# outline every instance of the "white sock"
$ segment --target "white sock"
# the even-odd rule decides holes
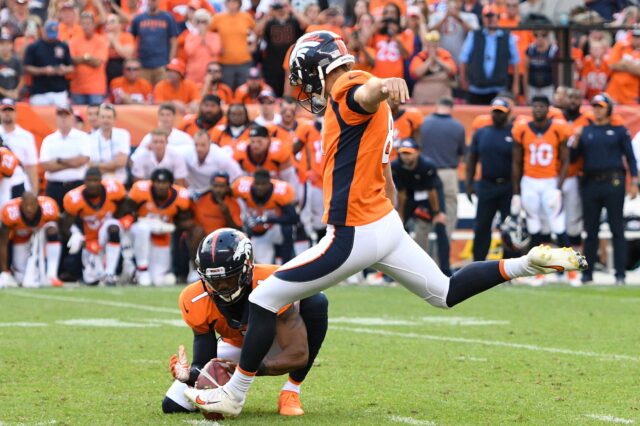
[[[281,390],[284,391],[291,391],[300,394],[301,390],[300,388],[301,384],[302,383],[295,382],[290,378],[288,378]]]
[[[115,274],[119,259],[121,250],[121,245],[118,243],[107,243],[105,248],[106,266],[106,273],[109,275],[115,275]]]
[[[526,255],[518,258],[506,259],[501,261],[503,265],[503,269],[506,275],[512,279],[515,278],[533,276],[541,273],[539,270],[529,265],[529,263]]]
[[[60,256],[61,246],[60,242],[49,242],[45,244],[46,268],[48,277],[53,277],[57,278],[57,273],[59,264]]]
[[[229,381],[224,387],[239,399],[244,399],[246,394],[247,394],[251,385],[255,378],[255,374],[252,375],[246,374],[238,367],[237,367],[234,373]]]
[[[179,405],[186,409],[190,411],[197,411],[196,407],[184,396],[184,391],[188,388],[187,384],[175,380],[167,391],[165,396],[169,398]]]

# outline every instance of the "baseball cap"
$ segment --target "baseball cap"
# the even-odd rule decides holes
[[[154,182],[168,182],[172,184],[174,180],[173,173],[169,170],[165,168],[158,168],[153,171],[151,175],[151,181]]]
[[[6,110],[10,109],[15,110],[15,102],[13,99],[9,98],[3,98],[0,102],[0,110]]]
[[[56,114],[61,113],[65,113],[73,115],[75,115],[71,104],[65,103],[67,104],[57,105],[56,108]]]
[[[228,185],[230,182],[230,177],[228,173],[224,172],[215,172],[211,177],[211,183],[223,183]]]
[[[269,100],[274,101],[275,99],[275,95],[271,90],[265,89],[260,92],[257,99],[261,103],[265,100]]]
[[[44,29],[45,33],[49,39],[56,39],[58,36],[58,32],[59,26],[57,21],[47,21],[44,26]]]
[[[507,114],[511,111],[510,106],[504,99],[499,98],[495,98],[491,103],[491,111],[496,110],[501,111]]]
[[[397,151],[401,153],[404,152],[413,153],[419,151],[419,147],[415,140],[412,138],[405,138],[400,141],[397,147]]]
[[[253,67],[249,69],[248,78],[251,79],[258,79],[262,78],[262,76],[261,72],[258,68],[254,67]]]
[[[175,71],[176,72],[183,76],[185,75],[186,68],[184,62],[179,59],[175,58],[170,61],[170,62],[166,67],[167,70]]]
[[[601,94],[596,94],[591,100],[591,105],[594,106],[600,106],[605,108],[609,108],[610,102],[605,95]]]
[[[267,128],[258,124],[253,124],[251,127],[249,135],[251,137],[267,137],[269,136]]]

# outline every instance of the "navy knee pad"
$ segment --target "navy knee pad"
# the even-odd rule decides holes
[[[59,242],[60,240],[59,234],[56,228],[50,227],[45,232],[45,237],[47,242]]]
[[[110,225],[107,229],[108,238],[108,242],[111,243],[120,243],[120,230],[118,226],[114,225]]]

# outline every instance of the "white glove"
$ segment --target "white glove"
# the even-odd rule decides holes
[[[181,382],[185,383],[189,380],[190,372],[190,366],[187,360],[187,357],[185,349],[183,345],[180,345],[178,349],[178,355],[174,354],[171,358],[170,363],[170,367],[173,377],[177,380]]]
[[[167,234],[175,232],[175,225],[171,223],[164,222],[164,221],[158,218],[141,218],[149,227],[151,233],[156,234]]]
[[[513,195],[511,201],[510,211],[511,215],[517,216],[520,214],[521,208],[521,199],[520,195]]]
[[[72,232],[70,237],[67,243],[67,247],[69,248],[69,254],[76,254],[80,251],[85,240],[84,235],[79,232]]]
[[[7,288],[18,287],[18,284],[15,279],[11,273],[12,272],[5,271],[0,273],[0,288]]]

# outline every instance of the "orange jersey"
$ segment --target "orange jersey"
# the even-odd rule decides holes
[[[360,71],[349,71],[340,76],[333,85],[324,118],[324,129],[322,145],[325,155],[323,173],[324,210],[323,221],[330,224],[352,226],[364,225],[378,220],[393,210],[393,205],[386,195],[383,168],[387,166],[393,146],[393,119],[390,108],[386,102],[381,103],[377,111],[372,114],[368,113],[355,103],[349,93],[372,78],[371,74]]]
[[[91,200],[86,198],[84,193],[85,185],[82,185],[65,194],[63,201],[63,206],[65,211],[72,216],[81,217],[83,224],[83,229],[86,241],[97,241],[99,230],[105,220],[111,218],[117,210],[119,204],[126,196],[126,190],[123,184],[116,180],[110,179],[106,179],[101,182],[104,189],[101,195],[97,199]]]
[[[248,83],[245,83],[236,88],[234,95],[234,103],[239,103],[247,105],[252,104],[258,104],[258,96],[261,91],[266,90],[273,92],[273,89],[265,83],[261,83],[259,91],[258,89],[253,95],[249,89]]]
[[[233,103],[234,98],[234,94],[232,89],[227,85],[221,82],[220,82],[215,85],[215,87],[211,86],[209,92],[206,94],[212,94],[218,96],[224,104],[229,104]]]
[[[414,46],[414,33],[410,30],[406,30],[398,34],[393,41],[388,35],[383,35],[376,32],[371,39],[371,47],[375,47],[376,51],[375,64],[371,73],[381,78],[388,78],[393,77],[404,78],[404,58],[402,57],[397,43],[401,43],[408,53],[408,57],[412,57]]]
[[[427,61],[429,57],[429,53],[425,51],[421,51],[415,56],[413,58],[410,63],[409,70],[410,76],[415,80],[421,79],[424,75],[417,75],[417,68],[423,64]],[[452,69],[449,75],[452,79],[457,73],[457,66],[450,53],[442,48],[437,48],[436,52],[436,56],[440,61],[444,63]]]
[[[221,147],[229,146],[233,148],[239,140],[249,140],[249,130],[251,129],[247,128],[235,139],[229,130],[227,125],[218,125],[211,128],[210,134],[212,142],[216,144]]]
[[[177,185],[172,186],[168,199],[161,201],[157,200],[152,191],[152,185],[150,180],[144,180],[135,182],[130,190],[129,197],[135,202],[138,207],[137,213],[138,217],[148,217],[161,219],[162,221],[172,223],[177,215],[181,212],[189,210],[191,203],[187,189]],[[170,243],[170,235],[166,234],[152,235],[152,240],[156,246],[168,246]]]
[[[585,57],[583,66],[580,73],[582,87],[585,93],[585,97],[589,99],[605,90],[611,73],[608,64],[603,60],[597,61],[589,55]]]
[[[620,71],[613,71],[607,87],[606,92],[619,104],[633,104],[638,102],[640,89],[640,77],[628,72]],[[635,65],[640,64],[640,50],[634,49],[630,42],[624,41],[620,41],[615,44],[608,55],[607,62],[609,66],[616,64],[624,60]]]
[[[157,83],[153,91],[154,102],[159,103],[176,100],[187,104],[193,101],[196,101],[200,99],[200,91],[195,83],[184,78],[179,84],[178,87],[174,87],[168,80],[162,80]]]
[[[204,129],[199,121],[198,114],[189,114],[184,116],[178,128],[193,137],[200,129]],[[215,125],[208,129],[209,136],[212,137],[216,125],[223,125],[226,121],[226,117],[221,117],[219,121]]]
[[[290,140],[271,139],[265,158],[260,162],[252,157],[249,140],[239,140],[236,144],[234,150],[234,158],[238,163],[242,169],[251,174],[260,168],[268,170],[269,172],[276,173],[280,171],[283,164],[285,164],[292,159],[292,145]]]
[[[232,185],[232,189],[234,196],[243,201],[246,206],[248,215],[253,217],[268,216],[273,216],[277,217],[281,215],[282,208],[293,203],[295,199],[295,189],[288,183],[283,181],[272,179],[273,188],[272,192],[266,201],[257,201],[254,197],[251,190],[254,178],[250,176],[244,176],[235,180]],[[264,233],[270,226],[270,224],[259,224],[253,230],[254,233],[259,234]]]
[[[146,104],[151,103],[153,89],[151,83],[144,79],[140,78],[131,83],[123,76],[113,79],[110,84],[110,90],[113,103],[120,104],[125,103],[125,95],[129,97],[132,101]]]
[[[398,143],[401,139],[410,138],[414,138],[416,131],[420,126],[424,118],[422,113],[415,108],[407,108],[403,110],[400,110],[397,116],[393,117],[394,121],[394,143]],[[397,152],[394,148],[391,153],[390,158],[390,162],[395,160],[397,157]]]
[[[39,196],[37,199],[39,207],[39,211],[32,222],[28,222],[24,217],[20,209],[22,201],[22,198],[16,198],[9,201],[2,209],[1,215],[2,225],[10,231],[9,237],[14,244],[21,244],[26,243],[30,239],[33,232],[40,230],[47,222],[56,222],[59,217],[59,211],[57,203],[52,198],[45,196]]]
[[[19,164],[19,160],[12,151],[5,147],[0,147],[0,180],[4,177],[9,177],[13,175],[16,168]]]
[[[294,140],[299,141],[303,148],[294,156],[294,163],[297,170],[300,182],[306,182],[307,180],[313,185],[322,189],[322,175],[323,159],[321,143],[321,136],[319,132],[312,121],[307,121],[299,120],[295,122],[293,130],[288,130],[281,126],[279,128],[291,134]]]
[[[240,318],[232,318],[230,313],[225,310],[227,317],[219,309],[213,299],[205,289],[201,280],[187,286],[181,293],[179,297],[179,306],[181,310],[183,319],[188,326],[197,334],[204,334],[214,331],[226,341],[237,347],[242,347],[243,339],[247,324],[243,321],[244,315]],[[278,269],[277,265],[256,264],[253,269],[252,288],[256,288],[260,282],[266,279]]]
[[[201,195],[198,199],[193,202],[192,207],[192,212],[195,220],[204,230],[208,234],[218,229],[229,226],[221,209],[218,203],[214,200],[213,195],[209,190]],[[223,200],[228,209],[232,219],[238,226],[242,224],[241,213],[241,209],[237,200],[231,196],[227,196]]]
[[[555,119],[550,121],[546,128],[542,129],[535,127],[533,121],[528,122],[522,121],[517,122],[514,126],[512,132],[515,142],[522,145],[524,152],[524,156],[523,175],[533,178],[552,178],[558,176],[559,163],[558,152],[559,147],[570,135],[570,128],[565,121]]]
[[[359,70],[367,72],[372,72],[374,68],[375,64],[375,60],[376,52],[374,48],[369,46],[364,46],[360,52],[354,54],[356,62],[355,62],[351,70]],[[367,61],[367,59],[363,50],[365,50],[370,57],[375,59],[372,66]],[[299,88],[298,86],[295,87]]]

